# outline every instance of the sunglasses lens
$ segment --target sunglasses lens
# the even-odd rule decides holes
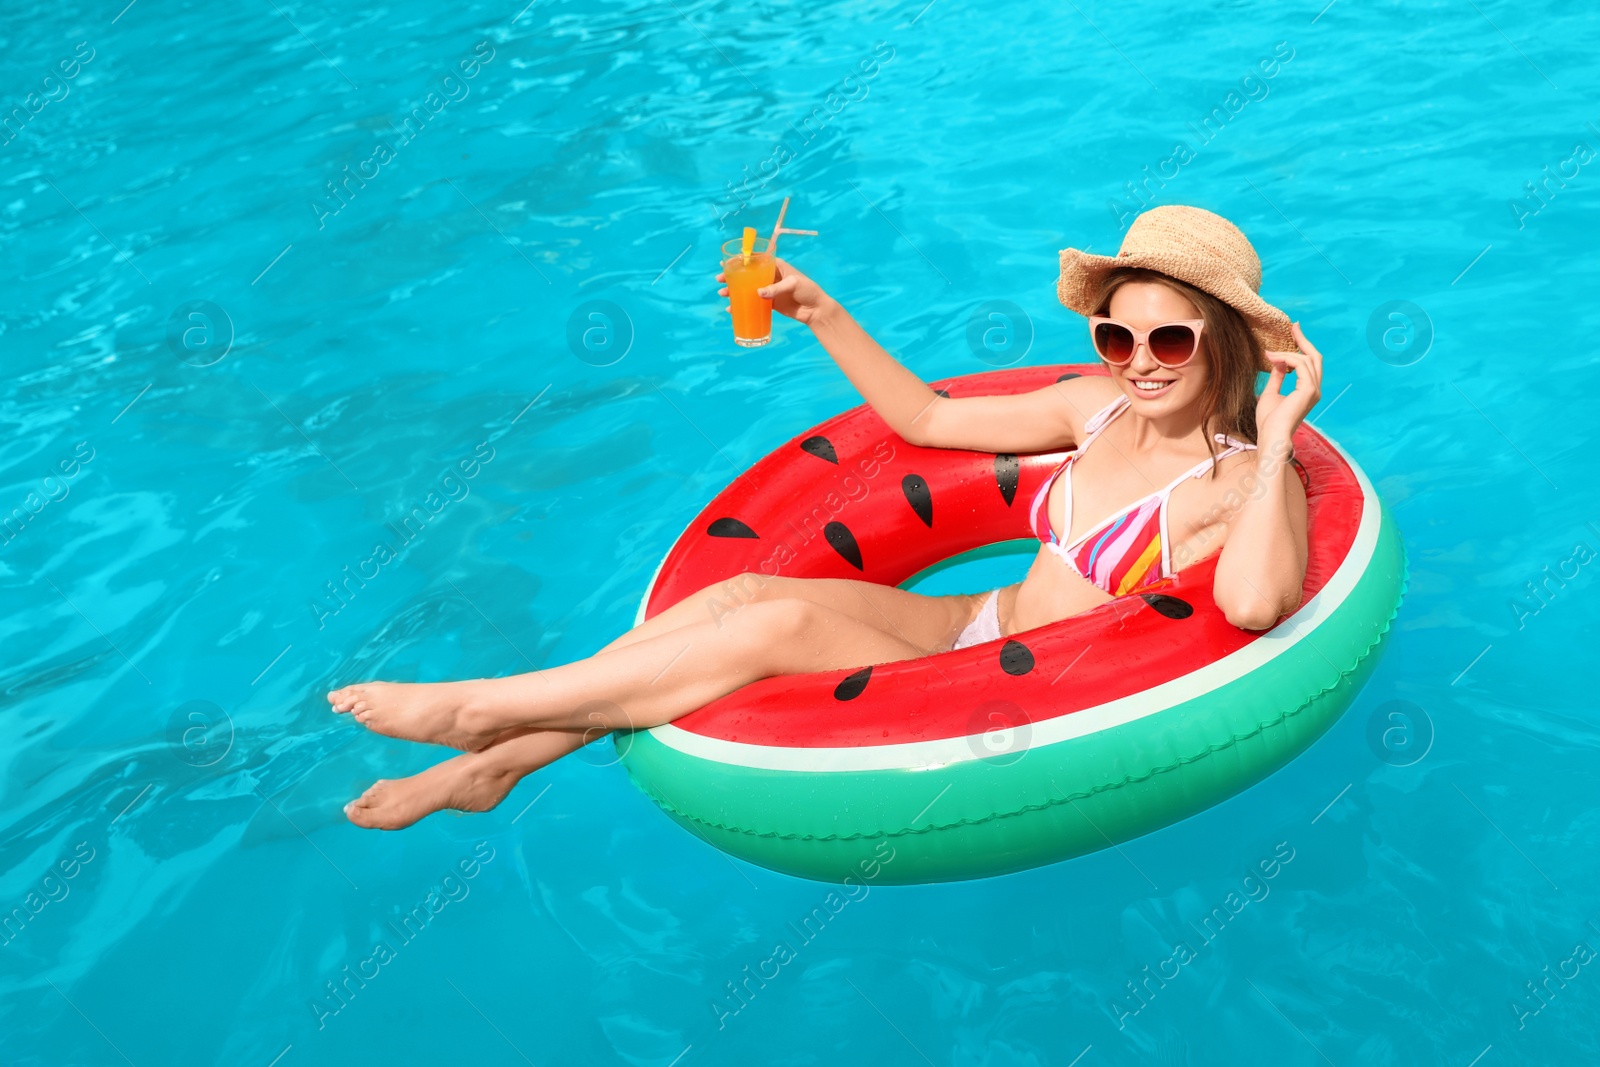
[[[1095,346],[1098,353],[1109,362],[1120,364],[1128,362],[1132,356],[1134,348],[1134,339],[1129,330],[1120,325],[1112,323],[1101,323],[1096,326],[1094,337]]]
[[[1192,328],[1186,325],[1165,325],[1153,331],[1149,338],[1150,351],[1157,362],[1169,366],[1174,366],[1185,362],[1193,355],[1196,344],[1196,336]]]

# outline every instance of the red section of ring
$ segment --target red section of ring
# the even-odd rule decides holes
[[[967,736],[1065,715],[1171,681],[1230,654],[1262,636],[1230,625],[1212,599],[1215,555],[1166,580],[1067,619],[997,642],[916,660],[877,665],[863,682],[850,670],[763,679],[677,720],[675,726],[707,737],[778,747],[858,747]],[[1007,463],[992,454],[918,447],[900,440],[870,408],[859,407],[826,421],[763,458],[712,501],[670,550],[649,598],[647,617],[708,586],[746,571],[790,577],[840,577],[895,585],[936,562],[982,545],[1031,536],[1026,515],[1033,494],[1065,453],[1017,456],[1014,490],[1006,502]],[[1294,441],[1308,487],[1310,547],[1304,597],[1320,591],[1350,550],[1365,504],[1357,478],[1342,456],[1311,427],[1301,426]],[[1098,364],[999,370],[932,384],[956,396],[1019,393],[1043,387],[1067,374],[1104,375]]]

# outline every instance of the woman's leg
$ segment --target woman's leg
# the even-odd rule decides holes
[[[874,583],[844,579],[805,579],[768,576],[750,573],[708,586],[630,631],[600,651],[607,652],[704,620],[725,628],[741,609],[756,602],[787,598],[804,600],[834,608],[878,629],[893,628],[924,652],[943,651],[981,605],[983,597],[930,597]],[[442,808],[480,812],[496,806],[521,778],[603,735],[610,727],[600,720],[627,715],[614,705],[586,709],[584,732],[522,728],[500,734],[489,747],[444,762],[409,778],[380,781],[345,809],[353,822],[366,827],[398,829]]]
[[[711,622],[721,627],[731,625],[745,608],[754,603],[786,599],[805,600],[848,615],[863,623],[898,636],[927,653],[946,650],[963,628],[975,615],[985,595],[930,596],[872,582],[844,579],[778,577],[748,572],[704,588],[635,627],[600,650],[605,653],[698,622]]]
[[[351,712],[367,727],[385,735],[476,751],[487,747],[503,731],[528,726],[550,729],[641,728],[665,723],[760,678],[845,668],[912,658],[925,652],[908,640],[811,601],[786,599],[751,603],[722,625],[703,621],[557,668],[499,679],[425,685],[374,683],[353,685],[328,694],[336,712]]]
[[[421,773],[403,779],[379,781],[344,809],[352,822],[368,828],[400,829],[437,810],[485,811],[499,804],[521,778],[602,736],[611,728],[599,721],[608,717],[598,706],[585,710],[585,731],[524,728],[501,733],[488,748],[449,759]],[[937,639],[928,651],[940,650],[970,619],[983,597],[929,597],[873,583],[840,579],[796,579],[747,574],[710,586],[623,635],[600,651],[609,652],[699,621],[709,621],[725,626],[738,610],[755,602],[786,598],[806,600],[839,609],[865,623],[902,628],[903,635]],[[611,705],[604,710],[616,716],[621,710]]]
[[[447,809],[482,813],[498,805],[522,777],[577,749],[598,736],[595,732],[548,730],[531,730],[504,737],[483,751],[463,753],[413,776],[396,780],[380,780],[344,808],[350,821],[362,827],[392,830],[401,829],[434,812]]]

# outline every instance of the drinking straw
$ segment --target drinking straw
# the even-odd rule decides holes
[[[774,255],[778,238],[782,231],[783,223],[790,201],[790,197],[785,197],[780,208],[779,214],[770,238],[769,237],[768,251]]]
[[[811,230],[787,229],[782,226],[790,200],[789,196],[785,198],[780,208],[780,212],[769,241],[768,251],[776,258],[776,250],[779,238],[784,233],[800,235],[817,235],[817,231]]]

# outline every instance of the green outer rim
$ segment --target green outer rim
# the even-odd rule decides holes
[[[631,779],[675,820],[718,849],[776,871],[826,882],[863,877],[872,863],[877,884],[908,884],[960,880],[1014,872],[1098,851],[1194,815],[1264,779],[1299,755],[1342,715],[1371,673],[1407,585],[1405,553],[1389,511],[1369,495],[1380,510],[1380,528],[1370,561],[1348,596],[1310,634],[1263,666],[1204,695],[1120,725],[1062,742],[921,770],[802,772],[742,767],[686,755],[643,731],[617,737]],[[887,862],[873,847],[886,839],[892,851]]]

